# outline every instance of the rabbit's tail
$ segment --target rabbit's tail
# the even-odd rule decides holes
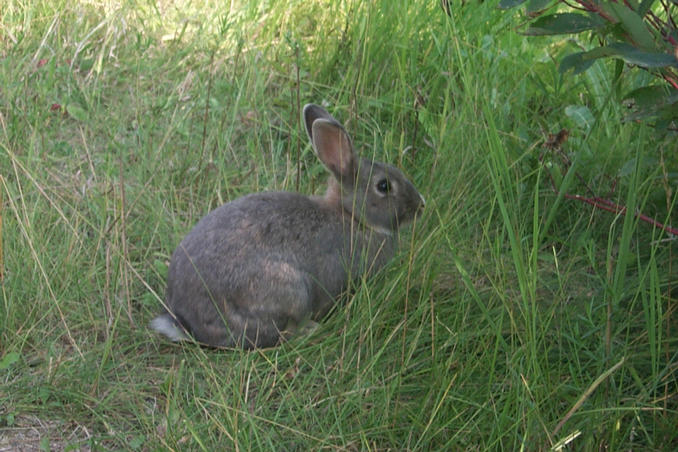
[[[150,323],[150,327],[154,330],[164,335],[174,342],[177,342],[190,339],[184,331],[170,314],[166,313],[153,319]]]

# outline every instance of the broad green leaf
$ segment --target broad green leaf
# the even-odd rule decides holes
[[[77,120],[81,122],[85,122],[87,120],[88,116],[85,110],[79,105],[75,103],[70,103],[66,105],[66,110],[70,116]]]
[[[87,72],[91,70],[95,63],[95,60],[92,58],[82,58],[79,65],[78,69],[83,72]]]
[[[16,352],[8,352],[3,358],[0,362],[0,370],[6,370],[16,362],[20,359],[20,354]]]
[[[553,0],[530,0],[526,7],[526,11],[529,15],[543,10],[553,2]]]
[[[637,158],[632,158],[623,165],[617,174],[621,177],[626,177],[630,175],[634,172],[637,165]]]
[[[583,57],[587,52],[578,52],[568,55],[562,59],[559,68],[559,72],[562,74],[567,72],[568,70],[573,69],[573,74],[576,75],[585,71],[596,61],[593,59],[584,59]]]
[[[501,0],[499,4],[499,8],[502,9],[509,9],[517,6],[525,2],[527,0]]]
[[[624,117],[624,122],[639,121],[647,121],[653,118],[657,120],[656,127],[659,128],[667,128],[671,122],[678,120],[678,105],[664,105],[664,106],[639,110],[629,114]]]
[[[626,43],[617,42],[619,43],[613,43],[608,46],[596,48],[590,51],[577,53],[565,57],[561,63],[560,72],[563,73],[572,68],[575,70],[575,74],[586,70],[590,65],[585,63],[596,59],[608,57],[615,57],[620,58],[627,63],[636,65],[647,68],[678,67],[678,59],[673,55],[665,53],[646,52],[637,49]]]
[[[662,119],[669,121],[678,121],[678,96],[674,96],[672,102],[665,104],[657,109],[657,116]]]
[[[621,3],[607,2],[604,7],[611,15],[621,23],[623,27],[637,46],[645,50],[650,51],[656,49],[654,37],[647,27],[642,18],[635,11]]]
[[[666,86],[653,85],[655,86],[647,86],[639,88],[630,92],[624,96],[623,100],[628,101],[632,101],[639,108],[644,108],[653,107],[662,104],[665,98],[668,98],[668,92]]]
[[[599,49],[604,54],[600,56],[618,56],[628,63],[648,68],[656,68],[673,66],[678,68],[678,61],[674,55],[666,53],[648,52],[640,50],[626,43],[614,43]]]
[[[645,120],[649,118],[657,118],[669,122],[678,118],[678,92],[675,90],[669,90],[664,86],[646,86],[635,90],[627,94],[624,98],[625,101],[632,101],[633,112],[626,116],[626,121]]]
[[[575,123],[579,127],[586,130],[590,129],[594,122],[594,118],[589,108],[583,105],[570,105],[565,108],[565,115],[572,119]]]
[[[640,5],[637,10],[638,14],[642,17],[643,16],[651,9],[652,5],[657,0],[644,0]]]
[[[142,435],[138,435],[134,437],[128,442],[130,449],[135,450],[139,450],[143,445],[146,440],[146,438]]]
[[[524,34],[529,35],[547,35],[570,34],[579,33],[584,31],[602,27],[604,24],[602,20],[596,16],[590,16],[574,13],[558,13],[541,17],[532,23],[530,25]]]
[[[621,76],[622,76],[625,65],[623,61],[624,60],[618,59],[615,62],[615,66],[613,80],[614,82],[618,81]]]

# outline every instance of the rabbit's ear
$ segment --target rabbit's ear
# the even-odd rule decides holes
[[[350,138],[344,129],[337,122],[332,119],[316,119],[313,123],[311,129],[312,144],[319,158],[338,180],[346,184],[350,184],[354,181],[356,168],[356,158]]]
[[[314,104],[306,104],[303,109],[303,114],[305,126],[308,135],[311,142],[313,138],[312,132],[312,128],[313,122],[317,119],[326,119],[336,121],[326,110],[319,106]]]

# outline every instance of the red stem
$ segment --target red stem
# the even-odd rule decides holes
[[[668,83],[672,85],[674,89],[678,89],[678,82],[677,82],[669,76],[665,74],[662,75],[662,76]]]
[[[588,198],[578,195],[573,195],[565,192],[564,196],[569,199],[581,201],[600,209],[619,214],[625,215],[627,211],[627,207],[615,203],[609,200],[597,197]],[[652,218],[636,211],[635,216],[639,219],[653,225],[673,235],[678,236],[678,228],[675,228],[669,225],[665,225]]]

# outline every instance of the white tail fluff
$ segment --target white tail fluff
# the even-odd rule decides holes
[[[177,324],[169,314],[163,314],[153,319],[150,323],[150,327],[154,330],[164,335],[174,342],[182,341],[190,339],[185,333]]]

